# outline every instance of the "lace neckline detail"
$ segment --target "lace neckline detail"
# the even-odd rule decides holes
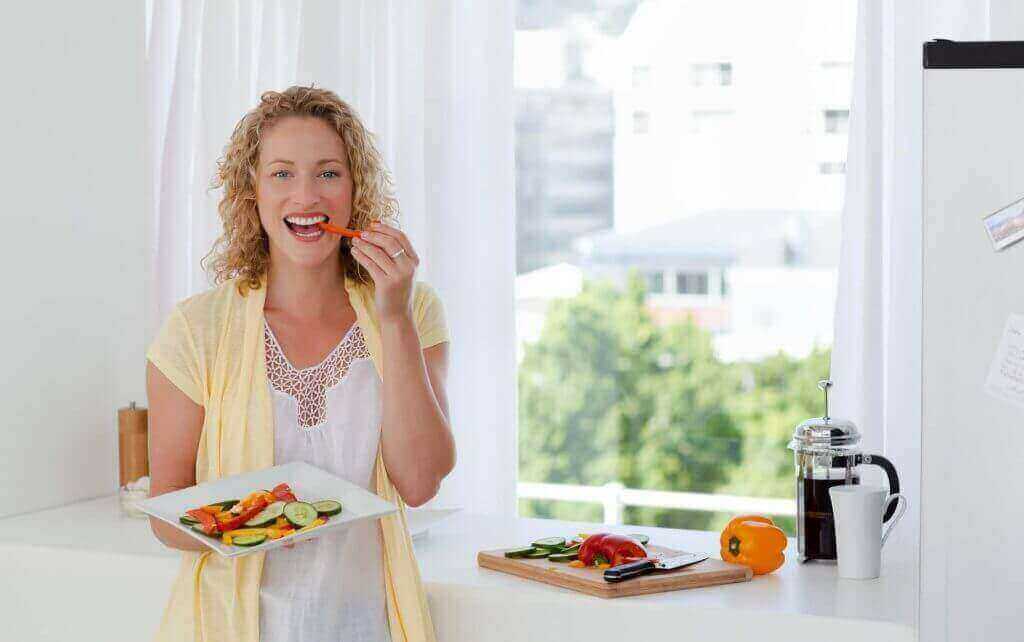
[[[298,405],[297,422],[302,429],[314,429],[327,423],[327,392],[341,382],[347,374],[352,363],[359,359],[369,358],[369,352],[363,334],[357,323],[352,326],[333,350],[318,364],[300,369],[294,367],[287,359],[269,324],[264,321],[264,344],[267,375],[272,388],[295,399]]]

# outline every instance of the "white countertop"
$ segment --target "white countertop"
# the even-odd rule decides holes
[[[607,600],[481,568],[476,563],[477,551],[523,545],[539,537],[601,531],[646,533],[657,544],[688,551],[704,551],[717,556],[717,533],[634,526],[609,527],[600,524],[435,512],[414,510],[410,521],[422,525],[444,517],[414,542],[439,640],[492,639],[480,631],[492,630],[494,640],[531,639],[540,634],[552,640],[557,635],[579,638],[649,635],[686,628],[734,635],[762,631],[761,639],[783,638],[796,633],[829,632],[830,640],[872,635],[885,640],[915,640],[917,569],[888,550],[880,580],[838,580],[835,565],[818,562],[802,565],[795,562],[795,543],[791,540],[786,564],[773,574],[754,578],[751,582]],[[108,497],[0,520],[0,567],[9,566],[6,572],[47,575],[46,563],[66,569],[77,561],[115,582],[120,567],[135,583],[144,582],[145,603],[136,607],[146,613],[144,626],[154,626],[164,605],[159,596],[165,595],[178,565],[178,553],[161,545],[150,532],[147,520],[120,516],[115,497]],[[49,610],[63,598],[47,581]],[[27,610],[34,608],[30,598],[20,597]],[[52,636],[23,639],[60,639],[56,630]],[[143,600],[138,590],[127,599]]]

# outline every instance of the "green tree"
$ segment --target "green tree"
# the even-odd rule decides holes
[[[633,488],[734,494],[763,497],[793,497],[794,483],[792,454],[786,447],[795,426],[808,417],[822,414],[821,399],[815,383],[828,374],[830,350],[818,348],[802,360],[780,354],[756,362],[722,363],[715,356],[711,334],[689,321],[657,325],[646,310],[643,283],[634,276],[623,289],[606,282],[588,282],[577,297],[552,303],[539,341],[526,347],[519,373],[519,440],[520,480],[597,486],[614,481]],[[625,515],[626,522],[695,529],[718,529],[732,516],[724,513],[629,507]],[[574,520],[601,521],[601,506],[592,503],[522,500],[520,514]],[[793,519],[782,517],[779,524],[793,533]]]
[[[716,492],[755,497],[793,498],[795,491],[795,473],[792,453],[787,447],[796,426],[809,417],[824,414],[823,399],[816,383],[829,375],[831,349],[818,347],[805,358],[799,359],[780,354],[755,362],[739,363],[732,365],[743,383],[743,392],[732,399],[729,412],[743,429],[742,459],[729,470],[726,482]],[[795,525],[793,519],[773,516],[790,534],[794,533]],[[712,520],[712,528],[723,527],[729,516],[721,515]]]
[[[519,376],[520,412],[520,478],[526,481],[600,485],[617,480],[628,487],[712,491],[727,480],[728,464],[738,462],[741,434],[726,406],[738,383],[728,367],[716,360],[710,336],[691,322],[658,327],[644,306],[645,292],[640,280],[634,276],[622,290],[603,282],[588,282],[579,296],[552,304],[540,340],[526,349]],[[595,519],[595,507],[525,502],[523,513],[571,519]],[[644,509],[638,517],[645,523],[676,525],[676,511]],[[711,516],[700,514],[686,518],[686,527],[701,527]]]

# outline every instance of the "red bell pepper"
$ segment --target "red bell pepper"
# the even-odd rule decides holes
[[[200,508],[187,511],[186,514],[198,520],[199,526],[206,535],[214,535],[219,534],[220,530],[215,518],[213,515]]]
[[[222,532],[234,530],[239,528],[266,508],[268,502],[263,498],[259,498],[254,501],[251,507],[245,510],[235,517],[220,524],[220,528]]]
[[[298,500],[291,490],[289,485],[286,483],[281,483],[273,488],[271,492],[274,497],[279,501],[289,502]]]
[[[605,533],[600,533],[588,536],[580,546],[578,557],[586,566],[591,566],[598,556],[602,557],[612,566],[617,566],[621,564],[637,561],[648,557],[647,550],[635,539],[620,535]]]

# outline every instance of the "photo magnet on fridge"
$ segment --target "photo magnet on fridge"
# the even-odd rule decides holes
[[[996,251],[1001,251],[1024,238],[1024,197],[985,217],[984,221],[986,229]]]

